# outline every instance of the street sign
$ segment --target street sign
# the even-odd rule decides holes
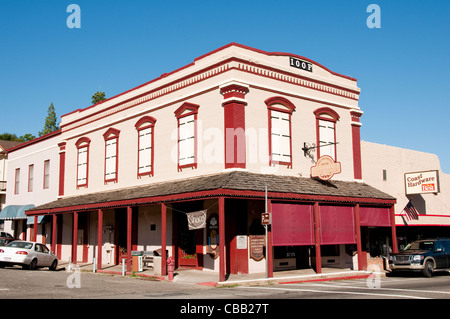
[[[261,220],[262,225],[271,225],[271,213],[262,213]]]

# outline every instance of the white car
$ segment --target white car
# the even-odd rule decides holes
[[[44,244],[27,241],[13,241],[3,247],[0,247],[0,267],[2,268],[8,265],[21,265],[25,269],[29,269],[33,270],[39,267],[49,267],[50,270],[56,270],[58,262],[57,258]]]

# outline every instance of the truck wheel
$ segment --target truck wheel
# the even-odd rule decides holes
[[[425,262],[424,269],[422,271],[425,277],[431,278],[433,274],[434,265],[433,261],[429,260]]]

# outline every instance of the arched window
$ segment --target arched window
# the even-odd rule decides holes
[[[89,148],[91,140],[87,137],[79,138],[75,144],[77,148],[77,178],[76,182],[77,188],[82,187],[87,187],[88,185],[89,152]]]
[[[295,106],[288,100],[282,97],[273,97],[265,100],[268,109],[269,129],[269,151],[270,165],[275,164],[281,164],[289,166],[287,167],[292,167],[292,143],[291,138],[292,134],[291,123],[291,117],[292,113],[295,109]]]
[[[336,143],[336,123],[339,119],[338,113],[330,108],[324,107],[324,108],[315,109],[314,113],[316,117],[316,139],[318,148],[317,149],[317,159],[324,155],[328,155],[336,161],[337,160],[336,151],[337,150]]]
[[[150,116],[145,116],[138,121],[135,125],[138,133],[138,168],[137,173],[138,177],[145,176],[145,175],[152,176],[154,175],[154,128],[156,121],[156,119]]]
[[[119,130],[113,128],[109,128],[103,135],[105,142],[105,162],[104,179],[105,183],[110,182],[117,182],[118,178],[118,140],[120,132]]]
[[[197,117],[199,105],[185,102],[175,111],[175,116],[177,117],[178,125],[178,171],[188,167],[197,168]]]

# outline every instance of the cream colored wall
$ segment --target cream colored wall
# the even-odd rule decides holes
[[[450,225],[450,175],[443,172],[440,167],[439,158],[434,154],[405,149],[391,146],[373,143],[361,140],[363,178],[365,182],[397,198],[397,203],[395,206],[395,214],[401,214],[404,208],[410,199],[420,214],[424,214],[429,216],[420,216],[418,220],[406,221],[410,225]],[[437,195],[431,194],[411,195],[407,197],[405,194],[404,174],[409,172],[428,171],[431,170],[439,170],[440,191]],[[403,225],[404,221],[400,216],[396,216],[396,225]],[[383,182],[383,172],[384,168],[387,172],[387,180]]]

